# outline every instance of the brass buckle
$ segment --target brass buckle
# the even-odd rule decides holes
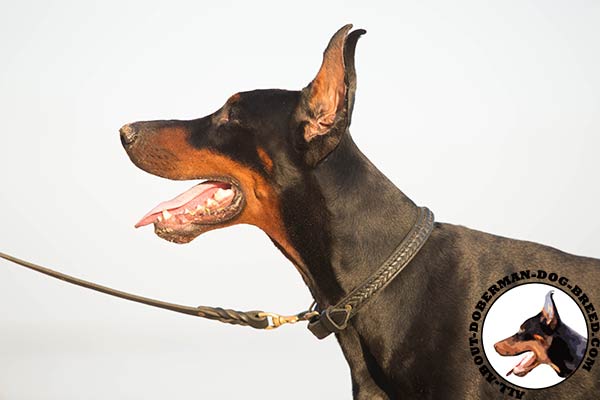
[[[294,324],[300,321],[306,321],[320,314],[318,311],[312,311],[308,310],[297,314],[288,316],[282,315],[276,313],[268,312],[259,312],[257,317],[267,318],[268,326],[264,329],[268,330],[272,330],[286,324]]]

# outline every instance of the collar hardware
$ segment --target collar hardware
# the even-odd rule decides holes
[[[257,315],[260,318],[266,318],[268,322],[268,326],[263,329],[272,330],[286,324],[294,324],[298,322],[304,321],[308,321],[312,318],[320,314],[316,311],[309,311],[307,310],[294,315],[289,316],[281,315],[276,313],[270,312],[258,312]]]

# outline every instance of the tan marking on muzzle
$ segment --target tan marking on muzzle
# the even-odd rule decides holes
[[[305,276],[305,267],[302,259],[290,241],[282,220],[279,195],[270,183],[258,172],[224,155],[211,150],[194,148],[189,141],[189,133],[184,127],[165,127],[144,135],[137,145],[130,149],[130,156],[136,165],[148,172],[165,178],[177,180],[191,180],[195,179],[228,176],[236,180],[242,189],[246,204],[239,216],[222,224],[207,227],[206,231],[239,224],[250,224],[258,227],[281,246],[298,268],[301,274]]]

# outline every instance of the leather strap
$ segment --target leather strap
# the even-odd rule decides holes
[[[377,271],[369,277],[367,281],[352,291],[336,304],[325,309],[318,315],[309,320],[308,328],[318,339],[322,339],[333,333],[339,332],[347,327],[348,322],[368,300],[388,285],[410,262],[426,242],[432,232],[434,224],[434,215],[427,207],[421,207],[415,225],[400,244]]]
[[[84,280],[43,267],[0,252],[0,257],[19,265],[69,283],[113,296],[159,308],[165,309],[176,312],[213,320],[225,323],[237,325],[249,326],[256,329],[273,329],[285,323],[292,323],[308,319],[314,314],[308,311],[287,317],[272,313],[267,313],[260,311],[251,311],[245,312],[217,307],[200,306],[195,307],[166,302],[128,293]]]
[[[0,252],[0,257],[16,264],[66,282],[117,297],[155,307],[230,324],[249,326],[256,329],[273,329],[285,324],[289,324],[304,321],[309,321],[309,328],[320,340],[333,332],[338,332],[345,329],[350,318],[355,315],[359,308],[375,294],[386,286],[410,261],[423,245],[431,233],[433,226],[433,215],[431,211],[424,207],[419,210],[419,216],[416,223],[404,240],[378,271],[374,274],[362,285],[347,295],[344,299],[334,306],[328,308],[320,313],[311,309],[289,316],[260,311],[251,311],[245,312],[217,307],[200,306],[195,307],[165,302],[129,293],[77,278]]]

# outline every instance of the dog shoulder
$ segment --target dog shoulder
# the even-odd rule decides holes
[[[588,270],[593,271],[596,275],[600,275],[600,259],[585,257],[574,255],[546,245],[530,241],[509,238],[480,231],[463,226],[444,223],[439,223],[436,227],[437,235],[444,238],[442,242],[452,246],[451,252],[455,257],[459,257],[462,263],[476,264],[481,268],[488,267],[496,271],[505,270],[512,271],[529,268],[555,268],[559,271],[566,269],[576,269],[578,273]]]

